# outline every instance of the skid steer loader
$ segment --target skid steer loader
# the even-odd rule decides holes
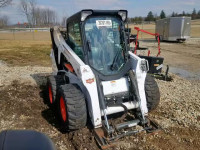
[[[158,129],[158,125],[154,122],[148,119],[148,112],[156,108],[160,100],[160,94],[157,84],[153,78],[147,75],[148,68],[148,61],[140,58],[130,51],[126,39],[125,26],[127,18],[127,10],[82,10],[67,19],[65,32],[57,27],[51,28],[52,49],[51,54],[53,73],[48,79],[49,104],[57,106],[62,125],[68,130],[76,130],[84,127],[88,120],[93,125],[95,138],[97,142],[103,149],[111,146],[113,142],[122,137],[143,131],[152,132]],[[117,114],[121,114],[123,119],[120,120],[120,123],[112,123],[112,117],[116,118]],[[138,125],[142,128],[137,129]]]

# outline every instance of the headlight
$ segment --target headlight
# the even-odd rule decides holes
[[[118,13],[121,17],[123,21],[126,21],[127,17],[127,11],[125,10],[120,10]]]
[[[88,16],[92,14],[92,11],[82,11],[81,16],[81,21],[84,21]]]
[[[140,66],[142,71],[144,71],[148,72],[149,70],[149,68],[148,61],[144,59],[140,61],[142,62],[141,63]]]

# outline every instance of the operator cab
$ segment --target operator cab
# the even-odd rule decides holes
[[[67,38],[66,42],[79,57],[81,59],[94,70],[99,73],[105,75],[114,75],[119,73],[125,65],[127,61],[127,46],[125,34],[125,28],[124,23],[127,18],[127,10],[118,10],[120,11],[115,10],[109,11],[111,10],[102,11],[104,10],[82,10],[74,15],[67,19]]]

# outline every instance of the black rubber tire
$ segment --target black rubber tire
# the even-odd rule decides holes
[[[137,41],[137,48],[139,48],[139,41]],[[135,43],[136,45],[136,42]]]
[[[160,38],[160,42],[163,42],[163,36],[161,35],[158,37]]]
[[[149,112],[156,109],[159,104],[160,100],[160,93],[159,88],[156,81],[155,80],[152,76],[148,75],[147,74],[145,81],[145,91],[147,103],[147,107]]]
[[[65,80],[64,80],[62,75],[52,75],[50,76],[49,76],[47,80],[48,96],[48,104],[50,105],[54,105],[56,100],[57,95],[56,95],[58,90],[60,86],[61,85],[65,84]],[[51,88],[52,95],[52,99],[51,101],[50,94],[50,89],[48,88]]]
[[[87,120],[87,109],[84,95],[81,90],[76,87],[75,85],[71,84],[64,84],[66,85],[61,85],[58,92],[58,113],[60,117],[62,125],[63,125],[64,129],[69,130],[77,130],[82,128],[86,126]],[[62,117],[61,108],[61,97],[63,97],[64,102],[65,106],[66,117],[65,121]]]
[[[156,41],[158,41],[158,36],[155,36]]]
[[[155,40],[158,41],[157,36],[155,36]]]
[[[164,41],[163,40],[163,37],[161,36],[159,36],[160,42]],[[156,41],[158,41],[158,36],[155,36]]]

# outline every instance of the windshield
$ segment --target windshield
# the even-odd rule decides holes
[[[105,75],[110,75],[117,74],[121,69],[125,63],[125,59],[124,55],[125,49],[124,36],[121,29],[122,25],[121,21],[117,18],[113,17],[94,17],[88,19],[85,24],[85,28],[86,40],[88,48],[88,50],[89,64],[96,70],[100,72]]]

